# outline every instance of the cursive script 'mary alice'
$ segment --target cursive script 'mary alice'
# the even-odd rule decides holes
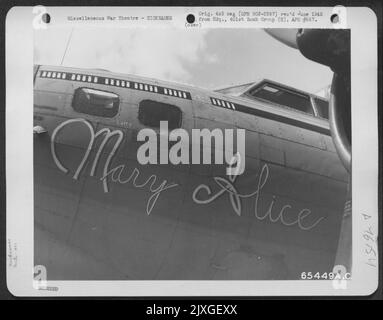
[[[130,175],[128,174],[124,177],[126,166],[124,165],[119,165],[111,169],[110,168],[110,164],[124,137],[122,130],[117,130],[111,131],[108,127],[95,132],[91,124],[87,121],[81,118],[66,120],[54,129],[51,138],[51,154],[56,165],[63,173],[68,173],[69,171],[62,163],[56,153],[56,138],[63,129],[74,123],[81,123],[89,129],[90,137],[89,142],[82,159],[73,176],[74,181],[78,179],[84,167],[88,160],[96,138],[103,135],[103,139],[96,153],[91,167],[90,176],[94,176],[103,150],[108,141],[114,137],[116,137],[112,150],[107,157],[103,167],[103,174],[100,180],[102,181],[103,187],[105,193],[109,192],[108,177],[114,182],[122,184],[130,183],[136,188],[141,188],[148,187],[149,191],[151,194],[147,202],[146,209],[146,213],[149,215],[153,209],[161,193],[166,190],[176,187],[179,184],[171,183],[164,179],[161,183],[157,183],[158,179],[156,175],[152,175],[142,183],[137,182],[140,175],[139,169],[135,168],[132,171]]]
[[[242,212],[242,199],[253,198],[254,200],[254,215],[257,220],[268,220],[272,223],[281,223],[282,225],[290,227],[296,225],[300,229],[305,231],[310,230],[317,226],[325,217],[320,217],[314,222],[310,224],[304,221],[307,218],[312,214],[311,210],[307,208],[301,209],[295,217],[291,218],[291,212],[292,206],[288,204],[283,205],[279,211],[274,208],[276,197],[274,196],[265,214],[261,214],[259,211],[259,204],[261,196],[261,191],[266,184],[269,178],[269,168],[267,164],[264,164],[260,170],[260,174],[256,176],[257,180],[256,187],[254,191],[248,194],[242,194],[238,192],[234,184],[238,176],[234,175],[229,175],[229,179],[222,177],[213,177],[215,183],[218,187],[218,192],[213,193],[210,187],[204,184],[199,185],[194,191],[192,197],[194,202],[198,204],[208,204],[212,202],[225,194],[228,194],[229,200],[233,209],[238,216],[241,216]],[[285,218],[289,215],[289,219]],[[278,214],[276,216],[274,211]]]

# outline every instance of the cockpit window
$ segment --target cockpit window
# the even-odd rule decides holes
[[[252,83],[245,83],[247,84],[243,84],[216,90],[214,91],[221,93],[234,96],[238,96],[244,92]]]
[[[272,84],[266,83],[249,91],[246,95],[251,97],[255,99],[259,99],[268,101],[277,104],[281,106],[285,106],[296,110],[302,112],[312,115],[314,114],[309,95],[294,91]]]
[[[75,92],[73,97],[72,106],[75,111],[101,117],[111,118],[117,115],[119,108],[119,95],[109,92],[87,88],[78,88]]]
[[[319,98],[315,98],[315,104],[318,111],[320,117],[327,119],[329,119],[329,105],[328,101]]]
[[[172,130],[181,127],[182,117],[182,113],[180,109],[176,106],[151,100],[142,100],[139,104],[139,109],[138,118],[141,123],[146,126],[160,128],[160,121],[167,121],[169,130]]]

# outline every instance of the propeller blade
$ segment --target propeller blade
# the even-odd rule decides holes
[[[272,29],[264,29],[266,33],[270,35],[274,38],[290,47],[295,48],[293,49],[298,49],[298,47],[296,39],[297,34],[299,29],[285,29],[276,28]]]

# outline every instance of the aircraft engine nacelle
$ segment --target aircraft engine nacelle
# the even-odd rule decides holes
[[[347,170],[351,171],[351,101],[350,78],[350,34],[349,30],[339,29],[267,29],[266,32],[278,40],[291,47],[298,49],[306,58],[325,65],[331,68],[334,73],[331,88],[329,107],[330,123],[331,133],[335,147],[342,162]]]
[[[349,30],[335,29],[300,29],[296,35],[297,45],[302,54],[309,59],[328,66],[333,70],[334,74],[331,87],[331,92],[329,104],[330,124],[332,137],[339,156],[346,169],[350,172],[351,164],[351,103],[350,80],[350,34]]]

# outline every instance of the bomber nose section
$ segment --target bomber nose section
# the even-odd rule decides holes
[[[330,106],[330,124],[333,141],[339,156],[346,169],[350,172],[351,164],[351,116],[350,59],[350,34],[349,30],[337,29],[338,30],[328,29],[302,29],[297,34],[297,44],[301,52],[306,58],[325,65],[331,68],[334,73],[331,89]]]
[[[350,77],[350,30],[338,29],[264,29],[267,33],[276,39],[289,46],[297,49],[307,58],[318,63],[328,66],[335,74],[332,82],[330,104],[330,124],[332,137],[338,154],[345,168],[350,172],[351,164],[351,110]]]

